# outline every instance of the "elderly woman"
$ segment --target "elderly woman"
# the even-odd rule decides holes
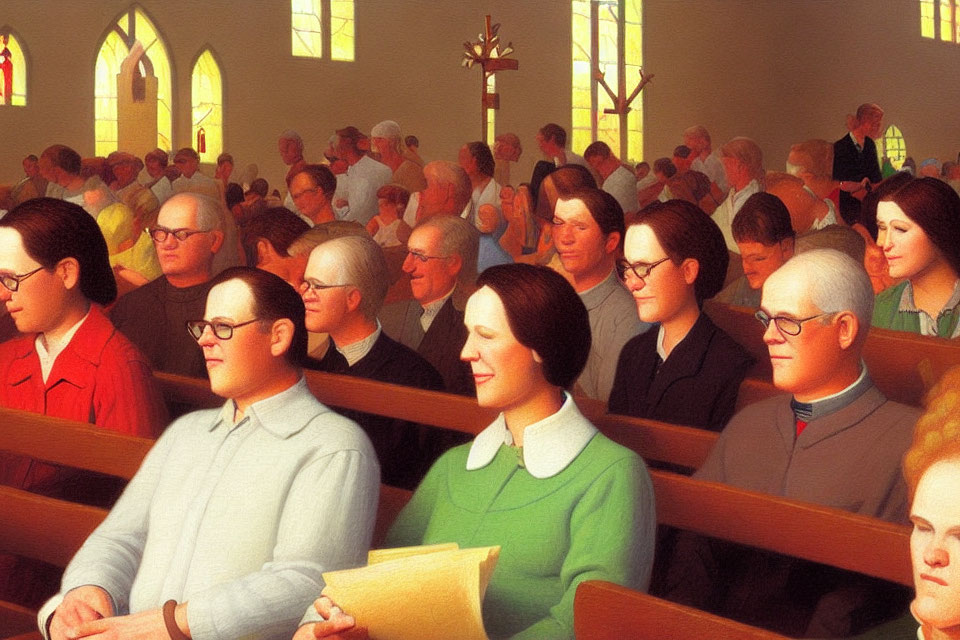
[[[720,431],[732,415],[740,384],[754,360],[746,350],[713,324],[702,310],[703,302],[717,294],[722,287],[728,259],[723,237],[709,216],[695,205],[679,199],[648,206],[627,230],[621,271],[626,285],[635,298],[640,320],[659,323],[659,331],[649,331],[628,341],[621,352],[608,405],[610,412],[705,428]]]
[[[873,326],[946,338],[957,338],[960,334],[960,250],[960,198],[949,185],[935,178],[918,178],[882,199],[877,206],[878,243],[883,250],[891,277],[905,281],[877,294],[872,321]]]
[[[472,365],[479,406],[497,408],[502,414],[471,443],[450,450],[436,462],[387,535],[391,547],[456,541],[463,547],[501,544],[502,550],[483,604],[483,619],[490,638],[573,638],[573,600],[578,583],[597,578],[644,590],[651,571],[655,518],[652,487],[645,466],[637,455],[605,438],[580,412],[566,389],[578,378],[590,348],[588,313],[571,286],[559,275],[546,268],[515,264],[491,267],[478,277],[479,290],[468,300],[465,314],[468,336],[461,357]],[[331,620],[321,625],[302,627],[295,638],[308,638],[351,626],[353,621],[321,597],[315,608]]]

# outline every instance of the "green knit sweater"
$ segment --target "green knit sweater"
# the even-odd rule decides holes
[[[899,307],[903,293],[909,284],[909,279],[885,290],[876,295],[871,326],[888,329],[917,333],[921,333],[919,313],[915,311],[901,311]],[[960,319],[960,308],[943,309],[936,319],[938,337],[951,338]]]
[[[654,550],[655,516],[653,489],[644,464],[636,454],[597,433],[569,466],[553,477],[538,480],[519,464],[518,450],[503,444],[490,464],[472,471],[465,470],[470,444],[451,449],[435,463],[391,529],[386,543],[392,547],[457,541],[461,548],[501,544],[501,554],[484,599],[483,616],[487,634],[492,638],[536,639],[573,638],[573,604],[576,587],[581,581],[599,579],[643,590],[648,585]]]

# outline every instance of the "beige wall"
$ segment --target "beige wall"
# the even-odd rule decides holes
[[[458,67],[462,41],[476,37],[486,12],[502,24],[501,37],[514,42],[521,70],[499,74],[498,130],[519,133],[526,149],[515,175],[528,176],[538,153],[533,137],[539,125],[552,120],[570,127],[570,14],[566,0],[357,0],[357,62],[348,63],[290,57],[289,3],[285,0],[207,0],[193,3],[144,0],[140,3],[167,40],[173,59],[176,145],[190,145],[190,66],[201,49],[209,44],[223,67],[225,99],[225,147],[235,155],[238,168],[255,161],[271,185],[280,186],[284,171],[276,151],[276,134],[287,128],[299,130],[307,144],[307,159],[317,159],[333,129],[350,123],[367,130],[381,119],[392,118],[420,138],[423,157],[455,159],[458,146],[479,136],[479,72]],[[960,103],[960,84],[948,80],[960,62],[960,46],[920,39],[916,0],[847,0],[843,3],[808,0],[645,0],[645,67],[658,76],[646,90],[645,149],[648,160],[670,152],[684,127],[700,121],[713,131],[715,146],[735,135],[748,135],[760,141],[771,168],[782,168],[789,143],[811,137],[837,138],[844,133],[844,115],[866,100],[879,102],[905,134],[910,155],[950,157],[960,148],[960,123],[948,117],[948,105]],[[18,33],[29,55],[28,107],[0,109],[0,184],[19,179],[21,157],[56,142],[68,143],[86,156],[93,153],[93,66],[100,40],[115,17],[131,4],[124,0],[3,0],[0,20]]]

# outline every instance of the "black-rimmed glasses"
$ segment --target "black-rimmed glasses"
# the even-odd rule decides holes
[[[621,278],[625,278],[628,272],[632,272],[636,278],[643,280],[648,276],[654,267],[670,259],[668,256],[653,263],[649,263],[639,262],[631,263],[623,259],[619,260],[617,264],[619,273]]]
[[[200,340],[205,330],[209,326],[212,330],[214,336],[222,340],[228,340],[232,338],[235,329],[258,321],[259,319],[255,318],[248,321],[236,324],[231,324],[224,322],[209,322],[204,320],[188,321],[185,324],[188,331],[195,340]]]
[[[160,226],[145,229],[145,232],[149,234],[153,241],[157,243],[161,243],[165,241],[169,235],[173,235],[174,238],[180,242],[184,241],[191,236],[200,233],[206,233],[206,230],[197,230],[184,228],[172,229]]]
[[[8,274],[0,275],[0,283],[10,291],[14,292],[18,291],[21,282],[43,269],[45,267],[41,266],[25,274]]]
[[[321,291],[334,288],[354,286],[350,284],[325,284],[315,280],[306,280],[300,285],[301,289],[301,295],[305,295],[308,291],[317,294]]]
[[[755,312],[755,316],[765,329],[769,327],[770,321],[774,322],[778,330],[787,335],[796,336],[800,334],[802,329],[802,324],[810,320],[833,314],[834,312],[823,313],[812,316],[806,318],[798,319],[782,316],[777,316],[771,317],[763,309],[759,309]]]

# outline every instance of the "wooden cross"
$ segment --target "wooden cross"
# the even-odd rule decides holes
[[[500,23],[491,25],[491,15],[485,15],[485,32],[478,35],[477,42],[463,42],[464,52],[461,66],[469,68],[478,63],[482,69],[481,82],[481,140],[487,141],[488,128],[487,111],[491,109],[499,109],[499,97],[497,93],[488,91],[488,79],[498,71],[507,70],[518,70],[519,60],[507,58],[513,51],[512,42],[507,44],[506,48],[500,49],[498,32]]]

